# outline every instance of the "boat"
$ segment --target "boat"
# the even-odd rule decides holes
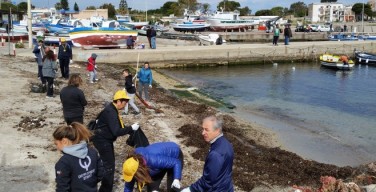
[[[338,56],[327,54],[323,54],[325,55],[320,56],[321,66],[324,67],[332,69],[343,70],[349,70],[353,68],[354,66],[354,62],[351,60],[349,60],[348,64],[344,64],[341,60],[340,62],[340,56]]]
[[[246,20],[240,19],[240,13],[239,11],[229,12],[224,12],[223,9],[221,11],[217,11],[206,20],[210,24],[210,28],[214,31],[244,31],[244,32],[249,29],[253,27],[252,26],[260,24],[259,23],[259,21],[255,20]]]
[[[331,41],[357,41],[362,40],[364,39],[359,39],[358,36],[353,33],[349,34],[341,33],[337,33],[339,34],[333,34],[328,36],[328,39]]]
[[[376,65],[376,54],[369,53],[365,52],[355,51],[356,63],[359,64]]]
[[[121,24],[126,24],[133,25],[136,29],[140,29],[144,26],[145,26],[149,24],[150,23],[146,21],[144,22],[136,22],[132,21],[131,17],[128,15],[116,15],[116,20]]]
[[[155,31],[156,29],[157,36],[160,36],[162,33],[167,32],[170,30],[170,29],[160,25],[147,25],[149,26],[144,26],[139,30],[138,31],[138,35],[145,36],[147,35],[147,29],[151,27],[154,27]]]
[[[217,43],[217,39],[221,37],[219,35],[215,33],[213,33],[206,35],[201,35],[203,34],[198,35],[199,40],[201,45],[216,45]],[[222,39],[222,44],[219,45],[221,45],[225,43],[226,43],[226,41]]]
[[[94,48],[96,47],[100,48],[107,47],[105,48],[116,47],[126,47],[126,42],[130,35],[132,35],[132,37],[135,41],[137,38],[137,30],[133,30],[128,28],[123,27],[116,21],[103,21],[101,27],[85,27],[75,28],[69,32],[70,39],[72,40],[72,44],[76,47],[90,47]]]
[[[73,44],[69,36],[45,36],[41,39],[43,39],[45,45],[52,46],[58,46],[60,44],[60,40],[61,38],[65,38],[66,39],[66,43],[72,46],[73,46]],[[33,36],[33,44],[35,44],[36,45],[39,38],[37,36]]]
[[[11,42],[15,42],[26,40],[28,39],[28,33],[20,32],[14,32],[12,29],[9,34],[7,33],[5,28],[0,28],[0,38],[4,39],[5,43],[6,42],[8,41],[8,37],[9,35],[9,39]]]
[[[181,32],[199,32],[206,31],[210,26],[210,24],[206,23],[198,23],[190,22],[190,21],[188,22],[178,23],[172,24],[172,28],[176,31]]]

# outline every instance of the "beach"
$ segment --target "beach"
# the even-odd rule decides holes
[[[155,72],[154,77],[155,83],[151,92],[152,104],[163,112],[161,113],[146,108],[137,100],[137,105],[141,107],[141,115],[122,115],[124,122],[128,125],[138,122],[151,143],[163,141],[172,141],[178,143],[181,147],[185,157],[182,184],[186,187],[201,176],[204,162],[209,145],[202,140],[200,124],[201,119],[209,115],[218,115],[224,119],[224,134],[233,143],[235,154],[233,180],[237,191],[279,191],[292,189],[292,185],[320,187],[320,176],[332,176],[350,181],[354,181],[362,185],[371,184],[368,178],[374,178],[375,173],[370,166],[364,165],[357,167],[339,167],[303,159],[297,155],[281,149],[276,135],[267,128],[254,123],[247,122],[204,104],[180,98],[167,90],[179,87],[179,82]],[[0,80],[4,82],[0,94],[2,107],[1,112],[1,119],[2,127],[0,134],[3,138],[0,142],[1,159],[0,170],[7,174],[1,174],[0,185],[7,191],[53,191],[55,184],[54,166],[61,155],[54,147],[52,137],[52,132],[57,126],[65,124],[58,92],[62,87],[66,86],[67,80],[56,78],[56,97],[52,99],[45,98],[45,93],[33,93],[30,88],[32,84],[38,84],[37,73],[37,64],[29,57],[15,57],[2,56],[0,66]],[[86,123],[97,115],[106,101],[111,101],[112,95],[118,90],[123,88],[123,79],[121,75],[125,65],[107,64],[98,64],[99,83],[93,84],[88,84],[85,63],[73,63],[70,67],[72,73],[79,73],[84,80],[84,84],[80,87],[84,92],[88,101],[84,119]],[[121,169],[123,161],[131,148],[125,145],[127,136],[118,138],[115,144],[116,158],[116,191],[123,191],[124,183],[121,178]],[[0,51],[2,55],[7,54],[7,48],[1,46]]]

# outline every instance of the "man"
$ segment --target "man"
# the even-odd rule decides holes
[[[84,109],[87,104],[87,102],[84,94],[82,90],[78,88],[82,84],[82,80],[79,74],[73,74],[70,78],[69,77],[68,86],[64,87],[60,92],[60,99],[63,106],[63,110],[64,118],[67,124],[68,125],[69,125],[74,122],[78,122],[82,124],[83,122],[83,117]]]
[[[348,65],[349,57],[346,55],[342,55],[339,60],[343,62],[344,65]]]
[[[142,93],[144,90],[145,97],[144,99],[148,101],[149,101],[149,98],[148,87],[151,88],[152,88],[152,72],[149,66],[149,62],[145,62],[144,65],[144,66],[137,74],[137,78],[139,78],[139,83],[138,87],[139,95],[142,99]]]
[[[41,81],[44,88],[45,88],[46,84],[46,80],[43,78],[42,71],[43,64],[42,60],[43,58],[46,54],[45,48],[43,40],[39,40],[37,45],[34,47],[33,52],[35,56],[36,61],[38,65],[38,79],[39,77]]]
[[[125,126],[119,114],[119,110],[123,110],[129,99],[129,98],[124,90],[120,90],[115,93],[113,98],[113,102],[105,107],[99,116],[97,124],[97,128],[94,133],[92,140],[95,147],[98,151],[103,162],[105,170],[105,174],[100,186],[99,192],[112,192],[114,179],[115,167],[115,158],[113,142],[116,141],[117,137],[129,134],[133,131],[137,131],[140,126],[136,123],[131,126]]]
[[[58,56],[60,66],[62,77],[63,78],[68,79],[69,77],[69,65],[72,61],[72,50],[71,46],[66,43],[66,39],[65,38],[61,38],[60,41],[61,41],[61,45],[59,45]]]
[[[152,49],[156,49],[156,32],[154,28],[155,27],[151,27],[150,37],[151,41],[151,47]]]
[[[273,29],[273,45],[278,46],[278,41],[280,33],[279,25],[278,24],[274,26]]]
[[[203,172],[203,176],[198,180],[187,188],[184,189],[180,192],[232,192],[234,191],[232,179],[232,168],[233,164],[234,154],[233,148],[231,144],[223,135],[222,130],[222,121],[214,116],[209,116],[203,120],[202,126],[203,130],[202,133],[205,141],[211,144],[210,148],[209,153],[206,158]]]
[[[148,39],[150,49],[151,47],[152,49],[151,40],[151,28],[152,27],[148,26],[146,31],[146,35]]]
[[[285,40],[284,38],[285,42],[285,45],[289,45],[289,40],[292,36],[292,32],[290,27],[289,25],[285,25],[284,34]]]

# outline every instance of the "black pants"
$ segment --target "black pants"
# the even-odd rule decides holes
[[[273,45],[277,45],[278,43],[279,36],[273,36]]]
[[[52,77],[44,77],[44,78],[47,82],[47,96],[48,96],[52,97],[53,95],[53,88],[54,78]]]
[[[167,172],[167,191],[170,192],[174,192],[174,191],[171,187],[172,184],[174,179],[173,171],[172,167],[171,169],[162,170],[160,173],[152,177],[153,182],[147,185],[147,192],[158,191],[160,191],[159,187],[161,183],[162,180],[166,174]],[[184,157],[182,152],[181,149],[179,155],[179,160],[181,161],[182,171],[183,169],[184,161]]]
[[[95,147],[98,151],[101,158],[102,159],[105,172],[103,177],[99,191],[100,192],[112,192],[114,180],[115,166],[115,159],[113,142],[109,141],[101,140],[93,140],[94,145]]]
[[[70,59],[59,59],[60,68],[63,79],[64,78],[68,79],[69,77],[69,65]]]
[[[81,117],[66,117],[64,118],[68,126],[69,125],[73,123],[73,122],[77,122],[83,124],[83,116],[79,116]]]

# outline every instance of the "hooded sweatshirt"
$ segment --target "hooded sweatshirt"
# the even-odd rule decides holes
[[[97,192],[97,183],[102,179],[104,170],[102,162],[98,155],[97,151],[92,148],[88,148],[86,142],[83,141],[78,144],[73,145],[63,148],[63,155],[60,159],[55,165],[56,175],[56,192],[79,192],[83,191],[88,192]]]

